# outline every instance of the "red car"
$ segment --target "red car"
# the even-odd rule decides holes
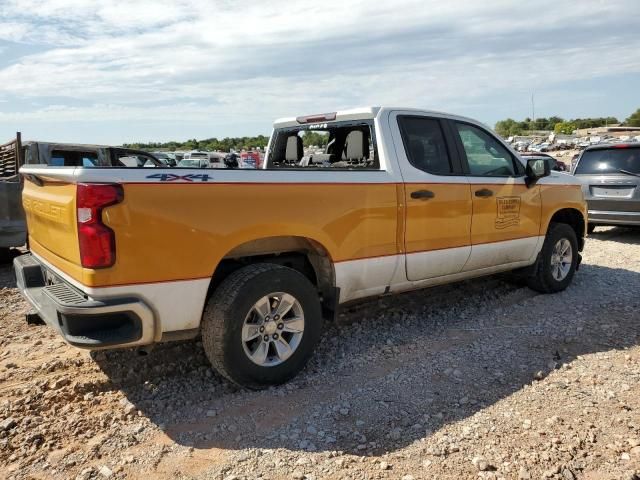
[[[239,168],[256,169],[262,168],[262,160],[259,152],[255,151],[243,151],[240,155]]]

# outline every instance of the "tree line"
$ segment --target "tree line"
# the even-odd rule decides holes
[[[138,142],[123,145],[124,147],[149,151],[162,150],[177,151],[189,151],[193,150],[212,151],[220,151],[227,152],[231,150],[239,151],[243,149],[259,148],[264,149],[267,145],[269,137],[264,135],[249,137],[226,137],[222,139],[210,138],[202,140],[190,139],[184,142],[171,141],[167,142]]]
[[[238,151],[245,149],[259,148],[264,149],[268,145],[269,137],[264,135],[249,137],[226,137],[222,139],[212,138],[202,140],[192,139],[182,142],[173,141],[165,142],[139,142],[124,144],[124,148],[129,148],[150,151],[162,150],[175,151],[189,151],[193,150],[212,151],[220,151],[227,152],[231,150]],[[303,137],[303,143],[305,147],[312,146],[326,146],[328,139],[328,135],[310,131],[305,131]]]
[[[530,118],[526,118],[522,121],[517,121],[510,118],[499,121],[495,124],[495,131],[499,134],[505,137],[519,135],[524,135],[532,131],[554,131],[558,133],[570,134],[577,129],[598,127],[613,124],[619,124],[618,118],[612,117],[589,118],[566,120],[560,117],[553,116],[548,118],[540,118],[533,120]]]
[[[541,130],[564,134],[570,134],[579,129],[592,128],[621,123],[616,117],[579,118],[567,120],[557,116],[553,116],[548,118],[538,118],[534,120],[526,117],[523,121],[519,121],[509,118],[505,120],[498,121],[495,126],[495,131],[504,137],[527,134],[528,132]],[[636,127],[640,126],[640,108],[624,121],[623,125]]]

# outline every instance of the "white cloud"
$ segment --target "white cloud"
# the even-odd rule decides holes
[[[222,119],[247,115],[268,123],[274,117],[360,104],[381,103],[445,107],[449,102],[459,104],[461,94],[470,101],[511,92],[557,85],[586,78],[640,74],[640,41],[633,21],[640,8],[635,0],[566,2],[546,0],[516,4],[505,0],[485,2],[403,0],[394,2],[288,1],[283,0],[242,2],[198,0],[158,1],[8,0],[0,15],[0,39],[34,45],[41,50],[0,65],[0,84],[6,97],[18,113],[0,112],[0,125],[18,121],[50,122],[100,117],[104,120],[140,122],[145,118],[164,118],[171,113],[210,122],[212,131]],[[23,108],[31,102],[45,101],[56,106]]]

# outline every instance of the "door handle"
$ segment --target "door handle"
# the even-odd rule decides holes
[[[475,195],[476,197],[487,198],[493,196],[493,191],[485,188],[486,189],[483,189],[475,191]]]
[[[435,195],[432,191],[426,190],[417,190],[410,193],[411,198],[416,199],[427,200],[435,197]]]

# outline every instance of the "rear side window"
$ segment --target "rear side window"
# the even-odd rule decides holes
[[[477,176],[502,177],[507,176],[516,176],[516,169],[513,157],[509,151],[494,138],[486,132],[481,129],[469,124],[461,123],[456,123],[456,127],[465,152],[469,169],[470,175]]]
[[[574,174],[596,174],[600,175],[613,174],[618,174],[628,172],[636,174],[640,174],[640,148],[614,148],[610,149],[606,149],[588,150],[584,151],[575,170]]]
[[[440,121],[434,118],[402,116],[398,118],[400,129],[402,133],[404,148],[411,165],[418,169],[432,174],[441,175],[448,175],[454,173],[441,126]]]

